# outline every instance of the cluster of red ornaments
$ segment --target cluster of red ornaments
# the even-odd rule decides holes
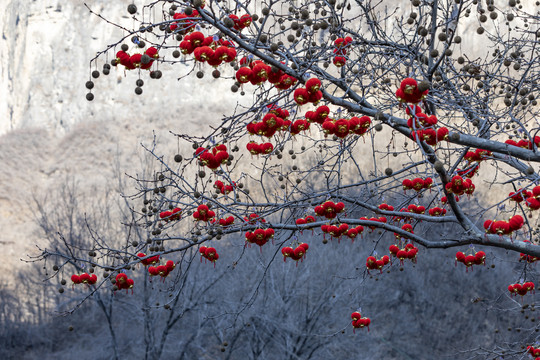
[[[471,178],[478,173],[478,171],[480,167],[480,163],[473,163],[475,164],[471,164],[464,169],[459,168],[456,170],[457,174],[458,175],[464,177]]]
[[[428,115],[424,113],[421,107],[417,105],[410,105],[405,108],[406,113],[410,116],[407,122],[409,129],[414,130],[418,130],[424,128],[428,128],[433,127],[437,124],[438,120],[435,115]]]
[[[208,222],[209,221],[215,217],[215,212],[209,209],[209,208],[206,204],[202,204],[197,207],[197,210],[193,213],[193,217],[198,221]]]
[[[252,213],[245,217],[244,216],[244,220],[250,224],[255,225],[253,224],[262,223],[266,223],[266,220],[258,215],[257,213]]]
[[[335,48],[333,51],[334,54],[333,63],[337,68],[344,66],[346,62],[347,49],[351,46],[352,41],[351,37],[348,36],[344,38],[337,38],[334,42]]]
[[[330,111],[329,107],[325,105],[321,105],[314,111],[308,111],[305,113],[305,117],[308,121],[317,123],[321,125],[325,122],[329,115]]]
[[[185,36],[179,46],[183,55],[192,54],[196,61],[204,63],[205,62],[214,67],[220,66],[223,62],[229,63],[235,60],[237,55],[236,49],[233,46],[232,42],[222,39],[216,39],[212,36],[205,37],[201,32],[196,31]]]
[[[385,255],[378,259],[374,256],[369,256],[366,260],[366,267],[369,273],[369,270],[374,270],[378,269],[382,274],[382,270],[384,266],[390,263],[390,257],[387,255]]]
[[[437,207],[435,207],[428,210],[428,214],[431,216],[444,216],[447,212],[447,210],[443,208]]]
[[[300,243],[297,247],[293,249],[292,247],[284,247],[281,252],[284,257],[284,263],[288,257],[296,261],[298,266],[298,260],[303,261],[303,257],[304,258],[306,253],[310,246],[306,243]]]
[[[411,132],[411,138],[414,140],[418,140],[426,142],[428,145],[435,146],[439,142],[444,140],[448,140],[449,131],[446,127],[442,127],[436,130],[431,128],[418,130]]]
[[[148,267],[148,271],[151,276],[161,276],[163,280],[169,275],[172,270],[174,270],[175,266],[174,262],[172,260],[168,260],[165,265],[153,266]]]
[[[215,261],[219,260],[219,255],[214,247],[208,247],[202,246],[199,248],[199,252],[201,256],[201,263],[204,256],[206,262],[206,260],[208,260],[214,263],[214,268],[215,266]]]
[[[501,220],[495,221],[491,220],[487,220],[484,222],[484,226],[486,233],[491,234],[496,234],[501,236],[504,235],[510,235],[514,232],[522,228],[524,224],[524,218],[520,215],[514,215],[507,221]]]
[[[119,290],[126,289],[126,294],[130,288],[131,289],[133,294],[134,281],[130,278],[124,273],[120,273],[116,276],[115,281],[116,279],[116,285]]]
[[[509,139],[504,142],[507,144],[513,146],[521,147],[522,148],[532,150],[533,148],[533,144],[528,140],[522,139],[517,142],[511,139]],[[534,144],[538,147],[540,147],[540,136],[535,136],[534,139]]]
[[[510,192],[508,196],[510,197],[510,200],[520,203],[524,200],[529,198],[530,197],[535,197],[532,192],[521,188],[516,191],[518,192]],[[540,187],[534,187],[539,189],[536,190],[538,196],[539,194],[540,196]]]
[[[366,116],[359,117],[353,117],[349,119],[341,118],[337,120],[332,119],[328,117],[322,124],[322,129],[325,135],[326,136],[330,135],[334,135],[341,139],[345,138],[350,134],[354,134],[362,136],[368,131],[371,124],[370,118]]]
[[[394,211],[394,207],[385,203],[383,203],[378,206],[379,208],[380,209],[386,211]]]
[[[473,255],[472,253],[468,255],[460,251],[458,251],[455,256],[455,264],[457,267],[457,262],[459,262],[463,263],[466,267],[466,271],[467,273],[470,266],[471,270],[473,265],[485,265],[485,261],[486,255],[484,251],[480,251],[476,252]]]
[[[196,9],[192,9],[192,14],[188,15],[183,12],[178,12],[173,15],[173,19],[178,20],[173,22],[169,25],[169,29],[173,32],[178,32],[176,33],[184,34],[193,30],[196,23],[195,18],[199,17],[199,13]],[[201,8],[205,7],[203,5]]]
[[[222,181],[218,180],[216,180],[214,184],[214,188],[220,190],[220,193],[226,195],[233,191],[236,185],[233,181],[233,183],[229,185],[225,185]]]
[[[304,105],[308,103],[312,103],[316,105],[322,98],[322,91],[320,91],[321,85],[321,81],[316,78],[309,78],[305,84],[306,88],[297,88],[294,92],[293,96],[295,101],[299,106]]]
[[[216,170],[218,168],[223,164],[227,163],[229,156],[226,145],[222,144],[218,144],[210,150],[203,147],[199,147],[195,152],[195,156],[198,156],[200,163],[205,166],[212,170]]]
[[[296,224],[298,225],[302,225],[314,222],[316,221],[315,217],[311,216],[313,215],[309,215],[304,218],[300,218],[296,220]]]
[[[528,191],[520,188],[517,192],[512,192],[508,195],[510,199],[520,204],[524,199],[527,207],[531,210],[536,210],[540,209],[540,186],[535,186],[532,191]]]
[[[401,248],[396,244],[394,244],[390,245],[389,250],[391,254],[391,255],[396,257],[400,260],[400,264],[403,265],[405,259],[408,259],[415,263],[416,263],[417,258],[418,248],[413,245],[414,244],[408,243],[402,248]]]
[[[425,179],[417,178],[410,180],[412,179],[404,179],[402,183],[403,189],[404,191],[412,189],[418,192],[419,192],[424,189],[430,189],[433,183],[433,179],[429,177]]]
[[[367,327],[367,328],[369,332],[369,326],[371,322],[370,318],[361,316],[360,312],[353,312],[351,315],[352,320],[353,332],[356,330],[354,329]]]
[[[325,238],[325,235],[328,234],[333,238],[338,238],[338,242],[341,238],[341,236],[346,236],[353,241],[358,235],[362,235],[364,228],[361,224],[355,227],[351,227],[347,224],[331,225],[325,224],[320,226],[323,233],[323,237]]]
[[[233,28],[238,31],[242,31],[245,27],[246,28],[250,26],[252,22],[252,18],[249,14],[245,14],[238,17],[237,15],[231,14],[230,13],[229,18],[233,20],[234,24]]]
[[[512,295],[516,295],[524,296],[529,292],[535,293],[534,292],[534,290],[535,286],[533,282],[525,282],[521,284],[518,283],[512,284],[508,286],[508,289],[511,294]]]
[[[152,65],[154,60],[159,58],[158,51],[155,47],[150,47],[143,53],[149,56],[151,60],[143,64],[143,54],[138,53],[130,55],[126,52],[122,50],[117,52],[115,61],[113,63],[114,66],[117,66],[118,64],[123,65],[125,69],[132,70],[137,68],[144,69],[149,69]]]
[[[539,260],[539,258],[535,256],[529,255],[522,253],[520,253],[520,256],[519,261],[525,260],[526,261],[529,263],[533,263]],[[529,240],[523,240],[523,242],[531,243],[530,242]]]
[[[446,191],[460,196],[464,194],[471,195],[475,192],[475,186],[470,178],[463,179],[460,175],[455,175],[445,186]]]
[[[253,121],[247,124],[246,128],[249,134],[254,135],[264,136],[270,138],[278,131],[284,131],[288,129],[291,125],[291,121],[287,120],[289,113],[287,110],[283,110],[280,108],[278,108],[273,111],[271,111],[264,115],[261,121]]]
[[[232,216],[230,216],[226,218],[222,218],[216,221],[215,219],[211,220],[211,223],[216,223],[217,221],[217,224],[223,227],[226,227],[232,225],[234,222],[234,217]]]
[[[327,201],[320,205],[315,207],[314,210],[317,215],[326,217],[327,219],[331,219],[335,218],[338,214],[343,212],[345,207],[344,203],[341,202],[335,203],[331,201]]]
[[[405,211],[406,212],[418,214],[424,214],[426,209],[425,208],[424,206],[420,205],[413,204],[409,204]],[[403,210],[402,208],[401,210]]]
[[[96,283],[97,281],[97,275],[93,274],[83,273],[79,275],[75,274],[71,276],[71,281],[72,279],[73,284],[86,284],[91,285]]]
[[[304,131],[308,131],[310,128],[310,122],[304,119],[298,119],[292,123],[290,127],[290,132],[292,136],[297,135]]]
[[[250,153],[252,155],[267,155],[272,153],[274,149],[274,145],[268,142],[259,144],[253,141],[250,141],[247,145],[246,143],[246,148]]]
[[[407,208],[400,209],[400,212],[405,212],[417,214],[425,214],[426,210],[425,206],[413,204],[409,204]],[[445,208],[436,207],[428,209],[428,214],[431,216],[443,216],[448,212]],[[392,219],[395,221],[402,221],[409,222],[413,220],[411,218],[403,216],[396,216]],[[389,205],[388,206],[392,208],[387,210],[392,211],[395,209]],[[386,210],[385,208],[381,210]]]
[[[159,262],[160,256],[158,255],[157,255],[144,259],[142,259],[141,262],[144,266],[153,265]],[[145,254],[141,252],[137,254],[137,257],[142,258],[146,257],[146,254]]]
[[[402,226],[402,230],[403,230],[412,234],[414,234],[413,227],[410,223],[407,223]],[[394,234],[397,239],[405,238],[407,237],[400,234],[396,233],[395,233]]]
[[[535,360],[540,360],[540,348],[536,348],[532,346],[527,346],[527,353],[528,353],[535,357]]]
[[[176,207],[171,211],[166,211],[160,212],[159,216],[160,218],[161,219],[167,222],[175,220],[180,220],[181,216],[181,212],[182,212],[180,208]]]
[[[414,140],[424,141],[429,145],[434,146],[439,142],[448,139],[449,130],[445,127],[442,127],[436,130],[435,127],[438,121],[437,117],[434,115],[426,115],[420,106],[416,105],[411,105],[406,107],[406,113],[411,116],[408,120],[407,124],[411,130],[411,138]]]
[[[473,152],[474,151],[469,151],[465,154],[464,159],[469,162],[471,163],[475,162],[479,163],[487,159],[492,155],[491,151],[490,151],[483,149],[477,149]]]
[[[269,228],[265,229],[257,229],[253,232],[249,232],[249,231],[245,233],[246,243],[247,244],[249,245],[254,243],[255,244],[259,245],[261,247],[274,237],[275,232],[273,228]]]
[[[297,79],[285,73],[279,68],[275,73],[270,66],[259,60],[254,60],[244,57],[240,61],[240,65],[242,65],[236,72],[235,78],[239,83],[244,84],[249,82],[254,85],[260,85],[267,81],[275,86],[278,90],[286,90],[297,83]]]
[[[429,91],[430,90],[421,91],[418,88],[418,84],[416,80],[411,78],[406,78],[401,82],[400,87],[396,92],[396,96],[400,102],[406,103],[410,103],[414,104],[418,103],[426,97]]]
[[[296,225],[303,225],[315,222],[316,220],[314,216],[310,215],[309,215],[304,218],[300,218],[295,221]],[[303,232],[304,231],[300,230],[300,233],[303,234]],[[312,230],[312,235],[313,233],[313,228]]]

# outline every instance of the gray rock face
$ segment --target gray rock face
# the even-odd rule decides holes
[[[136,114],[138,120],[175,118],[182,108],[199,103],[202,98],[220,99],[230,86],[230,82],[221,81],[219,86],[213,85],[204,89],[204,96],[192,89],[200,89],[200,84],[195,77],[184,78],[180,84],[176,78],[190,70],[191,65],[165,66],[160,67],[165,75],[159,80],[150,79],[147,71],[141,71],[140,76],[145,82],[143,95],[136,97],[134,93],[137,72],[113,68],[109,76],[101,75],[95,82],[95,101],[89,102],[84,99],[88,90],[84,86],[92,70],[101,70],[105,60],[109,62],[119,48],[113,49],[90,67],[90,61],[96,54],[128,34],[90,13],[82,1],[41,0],[37,1],[12,0],[0,3],[0,10],[3,14],[1,50],[2,54],[0,80],[0,114],[4,114],[0,126],[0,135],[15,129],[31,127],[43,127],[59,135],[70,131],[73,125],[85,121],[109,118],[119,119],[132,117]],[[105,18],[129,28],[134,26],[133,20],[128,18],[126,8],[131,1],[109,1],[98,0],[87,2],[91,9]],[[171,59],[172,50],[162,56]],[[218,106],[214,109],[222,114],[225,110]]]

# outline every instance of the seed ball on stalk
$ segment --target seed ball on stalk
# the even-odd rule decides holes
[[[418,90],[422,92],[423,92],[430,89],[431,87],[431,85],[429,81],[423,80],[425,81],[421,81],[418,85]]]
[[[234,21],[231,18],[227,17],[226,16],[223,20],[224,25],[229,28],[233,28],[235,24],[234,25]]]

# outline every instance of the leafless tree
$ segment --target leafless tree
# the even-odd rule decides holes
[[[161,154],[154,143],[145,148],[156,162],[156,172],[148,176],[134,176],[136,190],[124,195],[130,206],[123,221],[128,230],[121,242],[112,243],[94,234],[83,252],[67,239],[56,248],[44,248],[38,259],[66,264],[86,264],[115,276],[154,256],[181,258],[178,274],[188,273],[201,246],[215,248],[219,255],[234,247],[242,254],[237,261],[226,262],[213,250],[203,255],[219,266],[235,266],[251,255],[257,242],[264,254],[274,261],[282,256],[299,260],[304,255],[289,252],[300,246],[300,232],[326,232],[324,243],[352,237],[368,246],[374,257],[357,259],[359,266],[373,271],[432,256],[434,249],[457,248],[456,259],[470,271],[491,260],[482,249],[507,249],[507,259],[521,268],[512,280],[521,286],[510,292],[501,284],[504,300],[529,292],[520,285],[534,280],[533,264],[540,255],[536,212],[540,207],[537,166],[540,141],[538,134],[538,17],[534,5],[473,0],[414,0],[410,2],[360,1],[353,2],[321,1],[154,1],[129,5],[126,24],[89,8],[91,13],[124,30],[125,35],[91,59],[91,78],[85,86],[93,89],[101,72],[107,76],[115,67],[139,79],[134,93],[143,97],[144,80],[153,81],[169,74],[168,68],[180,68],[179,80],[192,75],[202,79],[210,72],[215,81],[231,81],[231,90],[244,97],[204,135],[173,132],[183,150],[182,154]],[[302,336],[310,336],[309,327],[295,333],[268,322],[262,324],[254,317],[250,352],[255,359],[270,346],[260,334],[283,334],[281,349],[291,358],[303,358],[323,348],[311,341],[304,346]],[[166,330],[159,341],[148,340],[147,353],[161,353],[151,347],[167,342]],[[108,291],[109,281],[100,279],[90,293]],[[314,320],[312,311],[323,304],[319,303],[302,313],[307,324]],[[180,293],[184,283],[181,276],[170,291]],[[523,354],[515,342],[502,347]],[[390,249],[393,265],[383,258]],[[212,99],[201,99],[203,106],[210,106]],[[271,279],[266,278],[254,283],[259,287]],[[249,302],[235,316],[251,308]],[[173,307],[180,307],[174,294]],[[102,64],[107,55],[113,62]],[[218,222],[232,217],[233,223]],[[310,247],[324,246],[310,241]],[[172,315],[166,324],[176,323]],[[360,304],[350,304],[351,312]]]

